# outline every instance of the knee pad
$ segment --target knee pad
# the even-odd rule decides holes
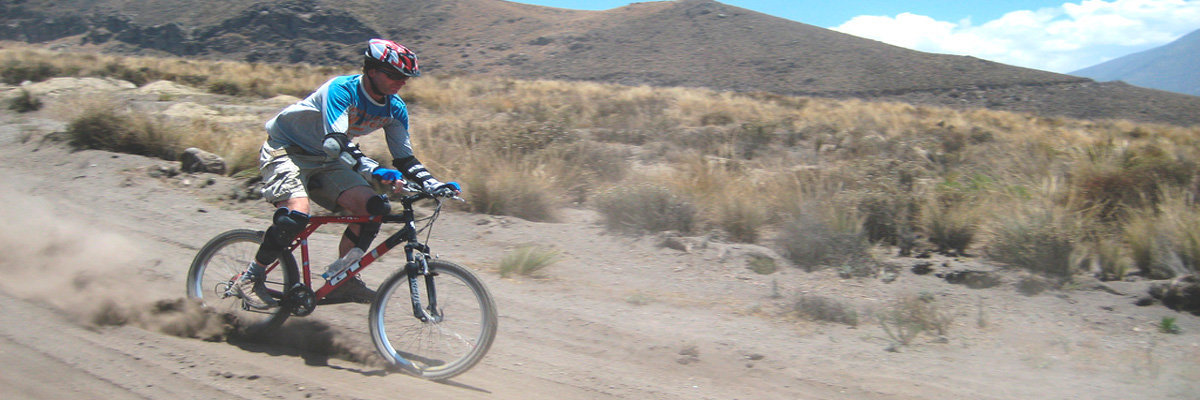
[[[273,223],[267,232],[266,239],[273,241],[278,245],[285,246],[291,243],[303,230],[307,225],[309,221],[309,214],[287,209],[285,206],[277,209],[273,217]]]
[[[379,194],[369,198],[366,204],[367,211],[371,215],[386,215],[390,213],[391,207],[387,195]]]
[[[273,217],[273,223],[264,234],[264,239],[256,254],[256,260],[259,264],[266,265],[272,263],[287,246],[302,232],[309,222],[308,214],[281,207],[275,213]]]

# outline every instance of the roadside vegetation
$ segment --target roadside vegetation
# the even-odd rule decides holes
[[[711,234],[724,240],[769,245],[807,271],[869,261],[870,246],[892,246],[902,253],[924,248],[956,255],[976,255],[1064,280],[1081,273],[1119,280],[1130,274],[1159,278],[1200,270],[1200,210],[1197,206],[1200,128],[1136,123],[1122,120],[1087,121],[984,110],[961,110],[905,104],[794,97],[765,93],[729,93],[701,89],[636,87],[594,83],[432,75],[412,81],[401,94],[413,108],[416,147],[431,169],[464,183],[472,212],[511,215],[535,221],[555,221],[562,206],[586,206],[598,210],[612,230],[634,233],[672,231],[685,235]],[[90,55],[63,56],[27,49],[0,49],[0,77],[9,85],[61,76],[113,77],[141,85],[164,79],[214,93],[260,100],[279,95],[303,96],[334,74],[353,73],[355,69]],[[132,117],[119,107],[82,109],[69,124],[76,145],[171,158],[185,147],[201,147],[229,159],[231,173],[252,169],[263,132],[253,129],[240,131],[198,121],[184,127],[149,116]],[[365,147],[383,160],[383,140]]]

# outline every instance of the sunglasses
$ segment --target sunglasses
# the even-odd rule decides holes
[[[386,69],[377,69],[380,71],[389,79],[395,81],[401,81],[406,80],[410,77],[397,71],[390,70]]]

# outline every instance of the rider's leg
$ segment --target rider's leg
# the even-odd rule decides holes
[[[368,203],[371,198],[379,196],[369,186],[356,186],[342,192],[337,199],[337,203],[352,215],[368,215]],[[359,246],[365,251],[370,242],[378,232],[379,224],[350,224],[345,232],[339,245],[339,255],[345,255],[353,246]],[[365,227],[362,225],[375,225]]]
[[[356,186],[343,191],[337,198],[338,205],[353,215],[368,215],[371,207],[367,206],[371,203],[379,203],[371,198],[379,198],[374,191],[367,186]],[[375,297],[375,292],[366,286],[364,282],[357,277],[341,284],[326,297],[326,301],[335,302],[345,302],[370,303]],[[378,232],[380,223],[369,223],[367,224],[350,224],[343,235],[339,248],[339,254],[344,255],[352,248],[357,246],[365,251]]]
[[[281,253],[303,230],[307,226],[309,219],[309,202],[307,197],[297,197],[276,203],[277,209],[272,219],[272,224],[267,230],[255,258],[259,268],[263,268],[273,262]]]
[[[266,308],[274,305],[275,301],[267,292],[263,283],[266,273],[266,266],[274,262],[287,247],[303,230],[307,226],[309,219],[309,202],[307,197],[295,197],[284,201],[276,202],[277,209],[258,249],[254,261],[250,262],[236,286],[249,306],[256,308]]]

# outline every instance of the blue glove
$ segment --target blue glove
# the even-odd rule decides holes
[[[378,180],[386,182],[389,181],[398,181],[402,180],[402,175],[399,170],[389,169],[380,167],[376,168],[372,171],[372,176]]]

